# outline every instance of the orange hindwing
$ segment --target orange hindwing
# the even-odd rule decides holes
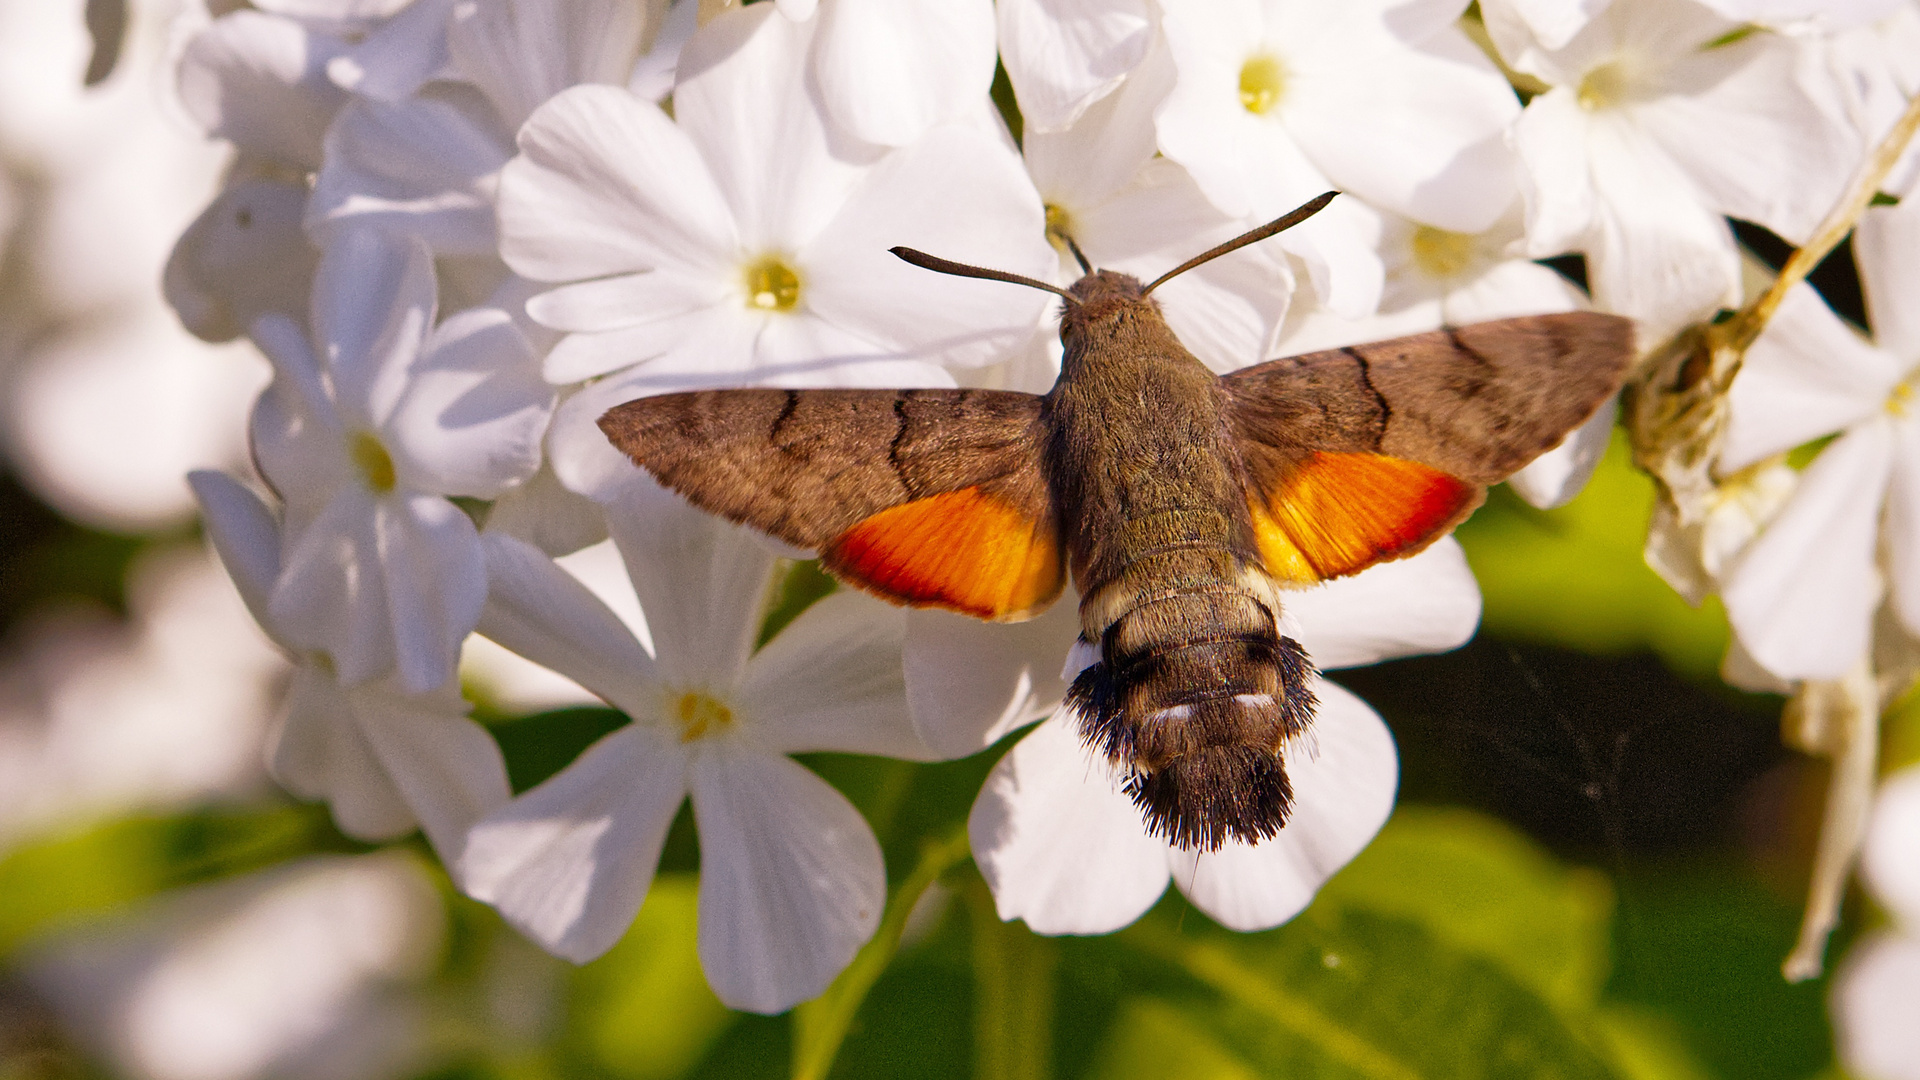
[[[861,520],[821,551],[825,567],[843,579],[886,598],[911,605],[940,607],[990,621],[1018,621],[1037,613],[1057,597],[1065,581],[1058,532],[1049,515],[1040,519],[977,487],[968,487],[895,506]]]
[[[1286,585],[1305,585],[1358,572],[1373,564],[1416,553],[1458,523],[1479,503],[1484,489],[1426,465],[1378,454],[1315,452],[1248,494],[1260,552],[1270,574]]]

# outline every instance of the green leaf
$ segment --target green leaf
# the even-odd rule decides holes
[[[1440,940],[1417,923],[1329,904],[1272,933],[1234,937],[1199,928],[1180,934],[1153,918],[1120,935],[1126,943],[1188,975],[1197,990],[1172,1006],[1231,1063],[1245,1067],[1252,1075],[1364,1080],[1520,1080],[1606,1080],[1616,1076],[1595,1048],[1596,1037],[1493,962]],[[1114,1059],[1094,1076],[1118,1078],[1165,1074],[1139,1071],[1139,1059]]]
[[[540,713],[495,724],[489,730],[502,751],[512,789],[517,794],[529,789],[561,770],[596,740],[630,722],[623,713],[610,708],[578,707]]]
[[[1322,889],[1317,905],[1357,907],[1411,921],[1451,947],[1487,957],[1511,976],[1563,1009],[1587,1008],[1595,1002],[1608,974],[1613,893],[1604,875],[1586,868],[1565,866],[1525,836],[1498,820],[1465,809],[1400,806],[1372,844]]]
[[[693,874],[663,874],[655,879],[634,925],[611,951],[573,975],[572,1020],[587,1053],[607,1074],[639,1080],[681,1076],[699,1062],[735,1017],[708,989],[696,949],[697,879]]]
[[[1653,495],[1652,480],[1633,469],[1624,436],[1617,430],[1606,455],[1587,488],[1567,506],[1549,511],[1534,510],[1505,487],[1493,489],[1487,504],[1457,531],[1484,596],[1482,631],[1501,638],[1557,645],[1598,654],[1619,654],[1641,650],[1655,651],[1677,672],[1714,680],[1729,637],[1725,618],[1716,598],[1692,609],[1646,565],[1642,554]]]

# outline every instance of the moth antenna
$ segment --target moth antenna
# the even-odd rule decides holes
[[[1059,295],[1075,307],[1081,302],[1066,290],[1045,282],[1009,272],[978,267],[942,259],[902,245],[888,249],[904,261],[927,270],[955,276],[978,278],[1028,286]]]
[[[1168,280],[1213,259],[1277,234],[1309,218],[1327,206],[1340,192],[1330,191],[1320,195],[1273,221],[1242,234],[1182,263],[1153,281],[1141,292],[1143,297]]]
[[[1071,236],[1064,233],[1057,233],[1065,241],[1071,253],[1081,269],[1083,274],[1093,274],[1093,267],[1076,242]]]

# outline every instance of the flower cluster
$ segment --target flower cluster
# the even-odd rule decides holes
[[[701,846],[699,952],[711,985],[730,1006],[774,1013],[820,993],[875,931],[887,893],[879,844],[849,800],[789,755],[823,749],[923,761],[965,756],[1054,711],[1078,665],[1071,596],[1031,623],[999,628],[834,593],[756,644],[787,551],[687,508],[609,447],[595,419],[632,397],[709,386],[1047,388],[1060,356],[1044,296],[991,282],[929,275],[887,254],[896,245],[1066,285],[1080,273],[1071,253],[1148,278],[1329,188],[1346,193],[1308,223],[1171,281],[1161,293],[1169,322],[1201,360],[1222,372],[1290,353],[1497,317],[1592,307],[1634,317],[1651,346],[1742,298],[1731,216],[1805,242],[1902,110],[1919,13],[1907,5],[1664,0],[1465,0],[1233,0],[1200,6],[1155,0],[785,0],[737,7],[694,0],[259,0],[183,30],[174,85],[186,114],[235,149],[224,187],[174,247],[164,286],[183,323],[208,341],[248,336],[273,366],[247,429],[254,474],[195,473],[208,532],[259,623],[298,665],[270,760],[287,788],[329,802],[343,831],[376,840],[421,827],[459,885],[550,951],[583,962],[611,948],[642,905],[672,819],[690,797]],[[1875,645],[1920,636],[1920,515],[1903,309],[1913,208],[1875,209],[1859,234],[1879,344],[1867,345],[1805,298],[1791,301],[1733,386],[1721,472],[1774,484],[1745,526],[1693,530],[1749,659],[1782,680],[1840,680]],[[1361,700],[1322,681],[1315,742],[1293,770],[1298,812],[1276,841],[1197,855],[1157,840],[1065,717],[1043,720],[998,763],[974,806],[968,835],[1001,914],[1045,933],[1102,933],[1130,923],[1173,882],[1220,923],[1250,930],[1286,921],[1370,838],[1391,810],[1398,762],[1383,722]],[[1286,618],[1322,668],[1453,647],[1473,632],[1479,596],[1458,548],[1450,542],[1292,599]],[[574,681],[631,718],[543,784],[515,795],[495,742],[468,715],[456,672],[472,633]],[[1571,499],[1593,469],[1614,425],[1611,406],[1514,480],[1537,506]],[[1802,475],[1766,469],[1788,447],[1843,430]],[[1537,258],[1583,255],[1590,295]]]

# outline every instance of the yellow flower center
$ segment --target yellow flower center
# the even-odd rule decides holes
[[[396,471],[391,456],[378,439],[370,432],[360,431],[352,434],[348,440],[348,451],[349,457],[369,489],[382,494],[392,491],[396,483]]]
[[[1281,61],[1269,54],[1261,54],[1247,59],[1241,71],[1239,81],[1240,99],[1246,110],[1259,116],[1268,113],[1279,101],[1285,91],[1286,73]]]
[[[1885,407],[1888,413],[1896,417],[1905,417],[1912,411],[1915,390],[1911,382],[1902,382],[1894,387],[1888,397]]]
[[[1620,61],[1610,61],[1591,69],[1583,78],[1577,90],[1577,102],[1584,110],[1595,111],[1624,103],[1631,90],[1629,74]]]
[[[1071,234],[1072,221],[1069,213],[1065,209],[1049,202],[1045,207],[1045,234],[1049,242],[1058,250],[1064,252],[1068,250],[1068,238]]]
[[[672,703],[671,714],[680,726],[680,739],[684,743],[719,734],[733,724],[733,715],[728,707],[707,693],[692,691],[680,694]]]
[[[769,255],[749,265],[744,274],[748,306],[761,310],[785,312],[793,310],[799,303],[801,283],[798,273],[779,256]]]
[[[1414,262],[1419,269],[1430,276],[1441,278],[1449,278],[1467,269],[1473,260],[1475,243],[1472,236],[1421,224],[1414,232],[1410,244]]]

